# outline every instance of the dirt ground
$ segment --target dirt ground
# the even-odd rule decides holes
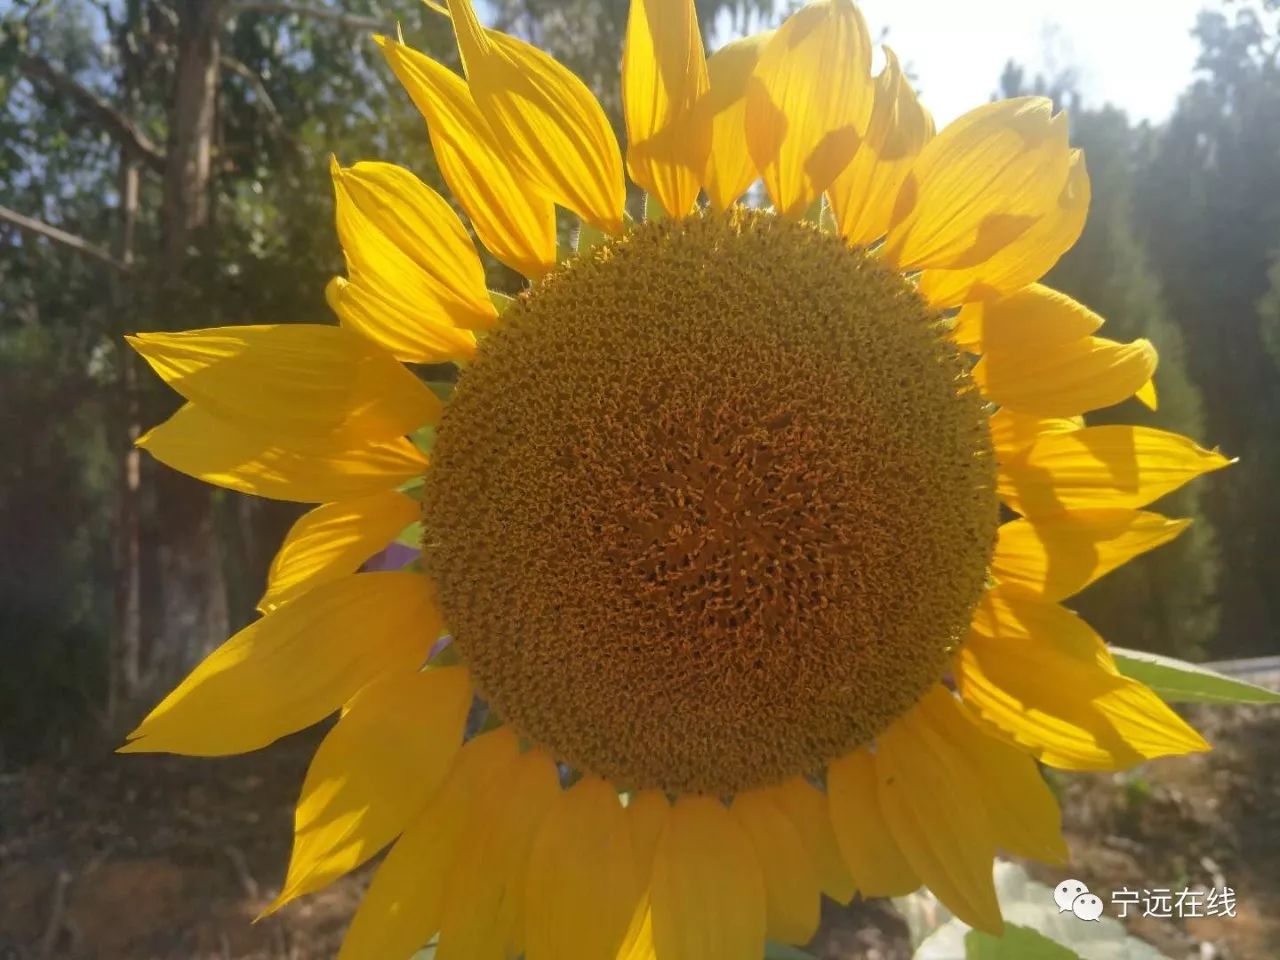
[[[293,801],[319,733],[311,731],[251,756],[204,761],[157,756],[98,755],[0,776],[0,960],[321,960],[332,956],[368,877],[363,871],[255,925],[253,918],[278,889],[288,856]],[[1274,960],[1280,956],[1280,710],[1235,708],[1197,712],[1194,719],[1218,746],[1212,755],[1159,762],[1123,776],[1076,776],[1058,779],[1073,855],[1069,871],[1034,868],[1037,878],[1051,885],[1071,875],[1095,890],[1232,886],[1238,895],[1236,919],[1132,919],[1130,929],[1176,960]],[[825,960],[908,960],[905,927],[886,904],[870,903],[843,909],[827,903],[822,930],[810,949]]]

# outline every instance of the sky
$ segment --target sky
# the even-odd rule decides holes
[[[1222,9],[1221,0],[858,0],[874,39],[887,27],[885,40],[914,75],[923,100],[941,125],[990,98],[1005,63],[1011,56],[1029,67],[1028,76],[1045,67],[1076,67],[1086,104],[1094,107],[1109,102],[1127,111],[1133,120],[1163,121],[1172,111],[1178,95],[1190,80],[1199,46],[1189,33],[1201,8]]]

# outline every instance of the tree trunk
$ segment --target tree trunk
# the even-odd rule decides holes
[[[117,402],[116,423],[122,426],[116,442],[120,457],[116,491],[115,541],[116,555],[115,627],[113,631],[106,716],[108,724],[113,726],[122,706],[138,696],[142,675],[142,594],[141,469],[140,454],[134,444],[140,435],[141,417],[138,399],[137,360],[127,348],[117,343],[122,355],[117,380]],[[120,205],[116,256],[127,265],[133,265],[137,217],[140,163],[122,146],[119,183]],[[126,317],[133,301],[131,279],[123,275],[113,278],[113,304],[117,317]]]
[[[160,304],[180,312],[160,319],[164,325],[190,326],[193,318],[214,323],[208,315],[209,298],[202,295],[201,250],[211,219],[211,176],[219,78],[220,32],[224,0],[184,0],[179,6],[177,57],[161,216],[164,246]],[[158,631],[149,661],[149,680],[166,687],[221,641],[228,632],[228,612],[221,551],[214,519],[214,504],[212,488],[168,469],[158,471],[156,479],[159,543],[157,559],[163,583]]]
[[[118,181],[119,204],[114,256],[127,268],[112,277],[111,296],[115,322],[111,327],[120,358],[116,373],[116,391],[112,439],[118,457],[114,517],[114,627],[110,637],[107,697],[105,721],[111,735],[140,694],[143,671],[143,500],[141,455],[135,444],[141,433],[142,413],[139,399],[138,360],[120,339],[136,321],[138,284],[134,271],[142,169],[145,159],[136,147],[136,139],[117,138],[120,151]],[[137,115],[142,62],[133,37],[141,25],[142,9],[137,3],[127,3],[116,26],[116,47],[121,54],[120,99],[126,118]]]
[[[224,3],[220,0],[184,0],[179,7],[178,44],[174,98],[170,114],[170,134],[166,156],[163,217],[167,263],[175,275],[185,272],[192,236],[208,225],[210,210],[210,182],[219,78],[220,30]]]

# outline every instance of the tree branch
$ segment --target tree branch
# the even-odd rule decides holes
[[[19,70],[32,80],[68,97],[87,115],[101,126],[125,148],[132,151],[158,172],[163,172],[165,160],[163,152],[127,116],[39,56],[23,54],[19,59]]]
[[[276,106],[260,76],[244,63],[230,56],[224,55],[220,57],[220,64],[242,78],[250,88],[259,107],[266,115],[273,131],[279,133],[283,131],[283,120]]]
[[[49,239],[68,247],[83,255],[107,265],[121,272],[130,272],[130,266],[116,258],[108,251],[80,237],[38,220],[31,218],[0,205],[0,221],[12,224],[22,231],[32,235]]]
[[[227,17],[252,12],[267,14],[294,15],[305,18],[331,21],[355,29],[377,31],[383,33],[391,32],[394,25],[372,18],[321,7],[314,7],[303,4],[287,2],[269,2],[269,0],[242,0],[229,5],[227,9]]]

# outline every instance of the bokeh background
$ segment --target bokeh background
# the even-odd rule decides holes
[[[275,544],[303,508],[210,489],[150,463],[130,443],[179,404],[123,347],[123,333],[245,323],[329,322],[323,284],[343,267],[333,228],[327,158],[395,160],[446,194],[420,118],[383,64],[368,34],[401,29],[407,41],[455,64],[447,22],[415,0],[0,0],[0,941],[0,958],[321,957],[331,954],[363,881],[359,876],[256,927],[248,923],[282,878],[294,799],[315,734],[303,734],[264,754],[222,762],[111,756],[111,747],[147,706],[231,631],[251,621]],[[1167,498],[1158,508],[1197,521],[1181,539],[1093,585],[1075,604],[1115,643],[1198,661],[1280,655],[1280,17],[1276,0],[1111,2],[866,0],[872,32],[896,49],[941,123],[991,97],[1041,92],[1070,111],[1072,141],[1086,150],[1095,199],[1084,237],[1047,280],[1107,317],[1110,338],[1150,337],[1160,351],[1158,412],[1130,403],[1095,416],[1174,429],[1239,458],[1238,465]],[[1151,919],[1134,927],[1173,957],[1280,957],[1280,828],[1276,716],[1238,708],[1201,716],[1222,747],[1213,757],[1158,764],[1128,776],[1079,778],[1062,786],[1078,872],[1098,888],[1222,880],[1240,890],[1241,917],[1209,924]],[[486,0],[483,17],[548,49],[595,88],[622,138],[617,76],[627,0]],[[873,906],[831,915],[814,953],[831,957],[905,956],[895,918]],[[776,22],[784,10],[769,0],[699,0],[709,46]],[[490,262],[490,287],[513,292],[518,278]]]

